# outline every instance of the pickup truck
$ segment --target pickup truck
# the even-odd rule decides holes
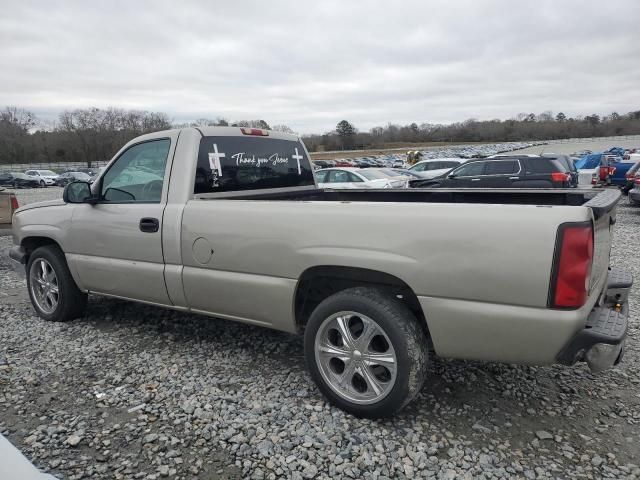
[[[430,356],[539,365],[585,361],[594,372],[610,367],[620,361],[627,331],[628,295],[633,279],[626,272],[608,267],[619,190],[408,189],[329,190],[317,188],[306,147],[297,136],[251,128],[213,127],[176,129],[145,135],[125,144],[93,184],[76,182],[66,185],[62,199],[27,205],[14,215],[14,245],[9,255],[26,275],[28,291],[35,311],[45,320],[65,321],[83,316],[88,292],[227,319],[304,335],[305,360],[312,377],[329,401],[354,415],[375,418],[392,415],[415,397],[425,382]]]
[[[11,228],[12,219],[14,211],[18,209],[19,205],[16,197],[14,193],[10,192],[5,192],[3,188],[0,188],[0,229],[7,228]]]

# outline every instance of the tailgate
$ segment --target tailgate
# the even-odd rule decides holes
[[[612,239],[612,228],[616,220],[616,212],[617,204],[621,197],[620,191],[616,189],[608,189],[603,191],[583,205],[590,208],[593,214],[594,222],[594,252],[592,268],[589,289],[589,295],[600,292],[592,292],[593,288],[598,285],[601,280],[605,280],[608,272]],[[602,282],[606,288],[606,281]]]

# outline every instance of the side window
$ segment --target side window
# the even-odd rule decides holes
[[[418,164],[414,167],[411,169],[418,172],[425,171],[425,170],[429,164],[429,163],[424,162],[426,163],[422,163]]]
[[[352,182],[356,183],[359,182],[363,182],[363,180],[356,175],[350,172],[349,173],[349,181]]]
[[[330,172],[330,182],[333,183],[347,183],[350,181],[349,178],[349,173],[344,171],[338,170],[334,170]]]
[[[440,168],[443,169],[450,168],[454,168],[461,164],[459,163],[461,162],[451,161],[442,161],[444,162],[440,162]]]
[[[457,176],[469,176],[482,175],[483,173],[485,162],[471,162],[465,164],[452,172],[451,173]]]
[[[487,162],[485,171],[484,175],[500,175],[515,174],[520,170],[518,161],[514,160],[508,161],[497,161]]]
[[[566,171],[563,165],[559,161],[555,159],[545,158],[530,158],[526,159],[527,167],[527,173],[546,174],[560,171],[561,173]]]
[[[135,145],[126,150],[109,169],[103,177],[101,189],[101,198],[108,202],[160,202],[167,158],[171,142],[169,139],[161,139]]]
[[[316,172],[315,173],[316,181],[319,183],[326,183],[327,181],[327,175],[329,172],[325,170],[321,170]]]

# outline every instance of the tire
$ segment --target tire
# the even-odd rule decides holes
[[[40,187],[42,188],[46,187],[45,181],[43,180],[41,180],[40,183]]]
[[[331,403],[345,411],[359,417],[380,418],[391,416],[408,404],[419,392],[425,380],[428,362],[428,344],[426,336],[412,312],[403,304],[383,290],[365,287],[358,287],[341,291],[325,299],[313,311],[306,326],[304,342],[306,363],[313,379],[320,390]],[[349,348],[348,341],[352,341],[355,348]],[[352,335],[345,343],[344,335]],[[368,340],[362,338],[366,333]]]
[[[47,245],[36,249],[30,256],[27,263],[26,274],[28,291],[33,306],[39,316],[45,320],[59,322],[69,321],[82,316],[85,310],[87,301],[87,294],[80,291],[72,277],[66,262],[63,252],[55,245]],[[43,264],[46,274],[43,274]]]

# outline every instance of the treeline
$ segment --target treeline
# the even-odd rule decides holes
[[[505,120],[496,119],[483,121],[472,119],[461,122],[449,124],[413,123],[406,125],[389,124],[383,127],[375,127],[366,132],[359,132],[355,126],[345,120],[338,123],[335,130],[322,135],[310,135],[303,137],[309,151],[349,149],[354,148],[378,148],[400,144],[438,142],[496,142],[563,139],[640,134],[640,110],[622,114],[615,112],[605,116],[594,114],[586,116],[568,117],[561,112],[556,115],[548,111],[540,114],[522,113],[511,119]]]
[[[89,163],[100,160],[109,160],[122,145],[138,135],[155,131],[171,128],[171,122],[166,114],[157,112],[135,111],[114,108],[102,109],[94,108],[65,111],[61,113],[53,129],[39,129],[38,119],[31,112],[15,107],[6,107],[0,114],[0,164],[73,161]]]
[[[43,125],[32,112],[16,107],[5,107],[0,113],[0,164],[6,164],[74,162],[86,162],[90,167],[92,162],[109,160],[128,141],[140,135],[156,131],[189,126],[225,126],[229,125],[277,130],[291,133],[291,129],[284,125],[269,126],[265,120],[245,120],[230,122],[222,118],[214,119],[202,118],[190,123],[174,124],[166,113],[110,108],[104,109],[94,108],[69,110],[61,113],[54,125]]]
[[[243,120],[231,122],[223,118],[210,119],[202,118],[190,123],[176,124],[165,113],[111,108],[104,109],[94,108],[63,111],[53,125],[43,125],[33,113],[19,107],[6,107],[0,111],[0,164],[73,161],[88,163],[109,160],[121,146],[133,138],[142,134],[174,127],[227,125],[260,128],[293,133],[287,125],[270,126],[265,120]],[[435,142],[495,142],[529,140],[539,140],[640,134],[640,110],[624,114],[612,113],[602,117],[596,114],[571,118],[562,113],[520,114],[513,119],[480,121],[473,119],[451,124],[412,123],[408,125],[390,124],[361,132],[347,120],[340,121],[334,130],[321,135],[304,135],[303,139],[309,151],[334,150],[360,148],[378,148],[403,144]]]

